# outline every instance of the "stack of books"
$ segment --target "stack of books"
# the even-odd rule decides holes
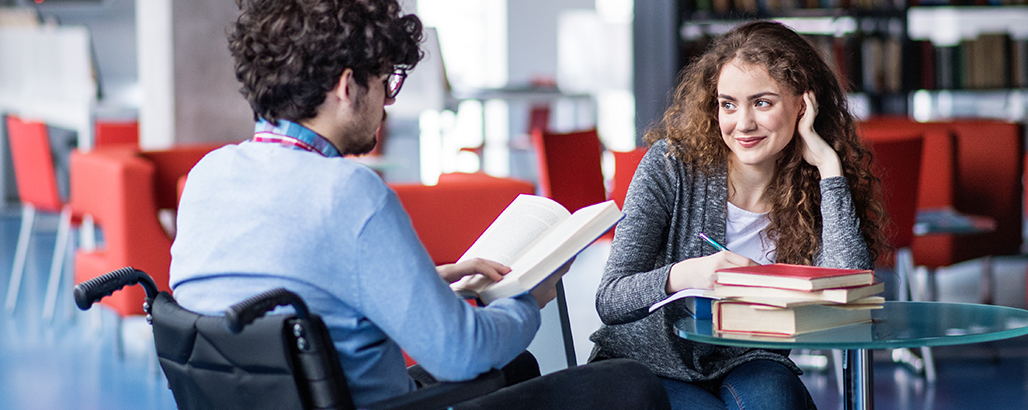
[[[776,263],[768,265],[723,269],[717,271],[717,282],[712,294],[715,299],[711,309],[714,328],[717,332],[789,337],[801,334],[871,321],[871,310],[883,307],[884,298],[876,295],[884,290],[883,283],[874,283],[873,270],[838,269]]]

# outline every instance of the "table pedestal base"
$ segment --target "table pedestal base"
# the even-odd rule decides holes
[[[874,408],[872,391],[873,383],[873,373],[872,352],[867,349],[858,349],[854,350],[846,350],[843,358],[844,378],[845,389],[843,397],[845,410],[869,410]]]

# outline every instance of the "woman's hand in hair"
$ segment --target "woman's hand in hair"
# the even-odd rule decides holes
[[[841,162],[837,153],[814,129],[814,121],[818,113],[817,101],[812,91],[807,91],[802,95],[805,107],[798,121],[797,130],[801,137],[799,143],[805,161],[818,168],[822,179],[842,175]]]
[[[717,278],[716,271],[720,269],[744,266],[754,266],[759,264],[748,258],[729,251],[722,251],[702,257],[687,259],[679,262],[672,266],[665,288],[666,294],[672,294],[681,290],[693,288],[698,289],[712,289]]]

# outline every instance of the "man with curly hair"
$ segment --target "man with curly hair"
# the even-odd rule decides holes
[[[419,62],[422,25],[415,15],[402,15],[396,0],[236,0],[241,12],[228,37],[236,74],[257,121],[252,139],[211,152],[192,169],[180,202],[175,243],[172,248],[171,285],[181,306],[203,314],[220,315],[228,306],[268,290],[282,286],[298,294],[326,321],[357,407],[409,392],[435,380],[467,380],[491,369],[504,367],[510,382],[531,378],[470,402],[458,408],[668,408],[667,399],[657,378],[636,362],[616,360],[539,377],[536,362],[525,351],[540,325],[540,308],[555,297],[555,282],[567,267],[528,294],[496,301],[485,307],[472,307],[454,294],[447,285],[466,275],[481,273],[497,281],[510,269],[492,261],[478,260],[434,267],[396,196],[374,171],[343,156],[369,152],[375,145],[376,132],[385,119],[384,107],[394,102],[407,72]],[[407,371],[401,349],[417,361],[422,371]]]

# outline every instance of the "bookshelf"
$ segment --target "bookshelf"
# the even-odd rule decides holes
[[[924,87],[913,92],[910,98],[911,116],[918,121],[925,121],[957,117],[977,117],[1022,122],[1028,121],[1028,22],[1028,6],[1020,5],[1000,6],[957,6],[911,7],[908,11],[908,35],[912,41],[920,43],[925,51],[924,58],[931,60],[935,68],[934,87]]]
[[[1025,121],[1028,96],[1028,9],[1025,5],[944,6],[933,5],[908,7],[906,0],[679,0],[679,61],[682,68],[703,51],[710,39],[725,32],[744,19],[767,18],[781,21],[807,37],[824,53],[848,90],[858,118],[880,114],[909,115],[922,120],[969,116]],[[1026,0],[1000,0],[1022,4]],[[919,0],[923,5],[935,0]]]

